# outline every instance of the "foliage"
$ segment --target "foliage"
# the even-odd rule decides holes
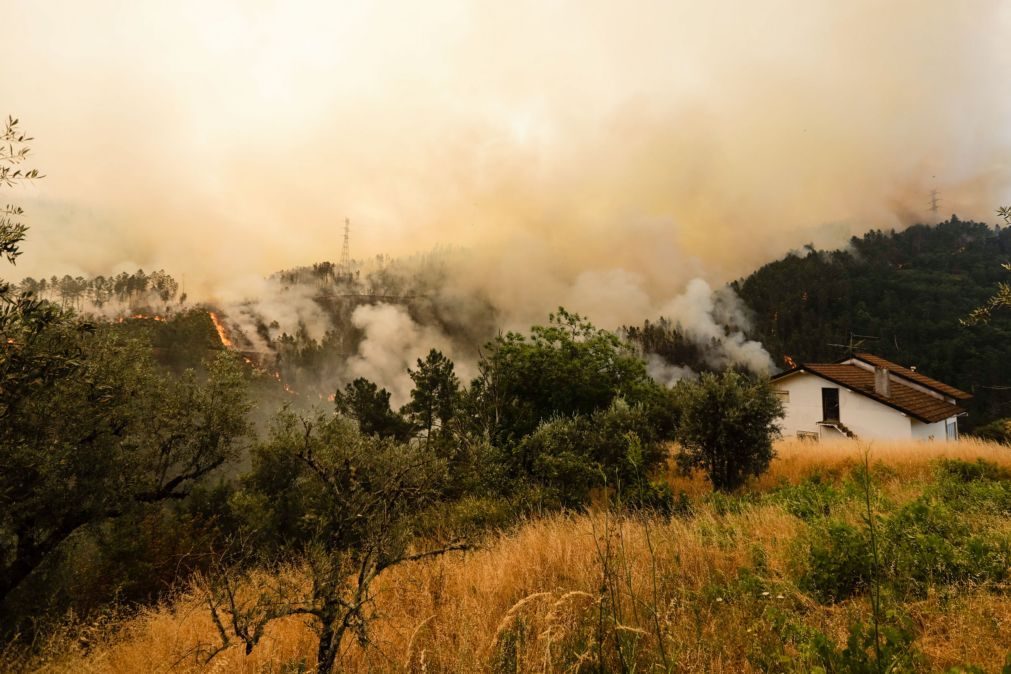
[[[870,545],[866,532],[840,520],[830,520],[811,529],[804,544],[807,556],[800,578],[800,586],[825,602],[835,602],[846,599],[866,589],[869,585],[873,568]]]
[[[702,469],[716,490],[726,491],[740,487],[749,477],[759,475],[766,470],[773,456],[772,439],[778,432],[777,419],[782,416],[782,406],[767,380],[747,378],[735,371],[721,374],[704,373],[697,381],[682,381],[674,388],[681,416],[677,437],[682,449],[677,456],[679,465],[685,470]]]
[[[586,414],[605,408],[617,397],[622,396],[631,404],[638,402],[658,386],[647,377],[643,362],[614,334],[598,329],[578,315],[561,309],[550,317],[549,326],[534,326],[529,337],[511,332],[497,338],[489,345],[480,363],[480,375],[471,386],[471,394],[480,399],[481,425],[495,445],[505,447],[516,443],[534,431],[540,423],[553,417]]]
[[[1011,445],[1011,418],[1007,417],[1003,417],[978,427],[973,430],[973,435],[985,440],[996,442],[1007,445]]]
[[[914,646],[916,635],[913,622],[906,616],[894,612],[887,616],[885,623],[879,626],[857,619],[851,622],[845,647],[840,648],[822,632],[816,631],[802,649],[810,660],[816,663],[811,671],[829,674],[880,674],[884,672],[903,672],[916,671],[923,660],[923,656]]]
[[[335,405],[338,412],[356,421],[363,434],[375,435],[381,438],[405,441],[412,435],[410,423],[399,414],[393,411],[390,406],[390,392],[363,378],[359,377],[345,386],[343,391],[338,390],[335,395]]]
[[[1011,308],[1011,285],[1003,281],[998,283],[996,292],[981,305],[973,309],[962,324],[971,325],[990,322],[994,312]],[[997,209],[997,214],[1004,220],[1005,224],[1011,224],[1011,207],[1004,206]],[[1007,271],[1011,271],[1011,264],[1005,264],[1001,266]]]
[[[455,374],[453,362],[437,350],[432,349],[424,360],[417,359],[417,370],[407,370],[414,384],[409,402],[402,408],[401,413],[423,434],[426,444],[434,444],[442,446],[443,451],[450,451],[448,445],[454,441],[450,426],[457,412],[461,394],[459,380]]]
[[[905,506],[888,518],[883,529],[882,557],[885,567],[883,571],[897,591],[923,597],[931,587],[948,586],[961,582],[986,583],[1001,583],[1007,579],[1011,568],[1011,540],[1001,536],[985,536],[974,533],[972,524],[964,516],[959,516],[944,502],[925,496]]]
[[[147,313],[160,309],[166,312],[172,311],[171,303],[177,300],[180,305],[184,303],[186,294],[178,295],[179,283],[163,270],[147,273],[140,269],[131,274],[122,272],[115,276],[75,277],[67,276],[36,279],[29,277],[22,280],[20,287],[23,292],[30,292],[37,297],[59,303],[62,308],[74,308],[80,311],[91,310],[117,311],[123,313]]]
[[[550,501],[567,508],[577,508],[588,503],[591,489],[609,486],[619,490],[626,504],[666,506],[671,496],[669,490],[657,492],[650,487],[648,477],[666,458],[668,438],[658,435],[652,426],[643,406],[631,406],[622,399],[616,399],[608,408],[585,415],[558,418],[544,423],[515,448],[515,461],[526,468],[531,478],[546,488]]]
[[[180,378],[165,378],[139,343],[121,340],[107,329],[83,333],[72,324],[49,329],[31,345],[44,359],[54,345],[75,350],[77,356],[71,369],[7,406],[4,423],[0,427],[0,462],[6,467],[0,475],[0,542],[3,552],[0,597],[6,597],[76,531],[112,518],[123,516],[146,504],[185,498],[196,482],[238,455],[249,429],[245,417],[249,409],[241,369],[232,355],[223,354],[209,365],[207,381],[200,381],[191,371]]]
[[[697,342],[687,337],[679,325],[666,318],[662,317],[655,322],[647,320],[640,326],[623,327],[624,337],[642,353],[646,355],[654,354],[667,363],[690,369],[695,372],[717,371],[707,359],[707,350]]]
[[[813,520],[830,515],[832,507],[841,500],[842,494],[828,479],[819,473],[815,474],[796,485],[787,485],[777,489],[770,494],[770,501],[781,504],[790,514],[805,520]]]
[[[254,465],[236,504],[247,518],[260,556],[271,552],[289,560],[293,553],[304,563],[311,580],[310,587],[281,583],[265,590],[250,606],[237,606],[234,589],[238,571],[223,569],[211,583],[209,603],[225,648],[233,637],[244,642],[248,652],[263,634],[263,627],[272,620],[289,615],[305,615],[314,619],[318,635],[317,672],[331,672],[346,634],[353,633],[361,645],[367,645],[373,581],[390,567],[466,546],[453,544],[418,553],[409,548],[419,513],[439,499],[445,479],[445,464],[433,452],[360,432],[348,418],[323,414],[307,418],[285,410],[277,416],[269,439],[255,450]],[[228,614],[231,632],[223,624],[220,613]]]
[[[874,568],[878,570],[877,581],[899,596],[922,597],[931,590],[969,583],[978,586],[998,586],[1007,580],[1011,563],[1011,539],[999,532],[978,531],[980,515],[1006,516],[1011,510],[1011,483],[1003,469],[989,463],[947,460],[939,463],[937,482],[919,497],[888,514],[874,516],[880,562],[874,564],[869,533],[837,519],[816,523],[808,532],[801,547],[800,586],[825,602],[837,602],[856,595],[870,586]]]

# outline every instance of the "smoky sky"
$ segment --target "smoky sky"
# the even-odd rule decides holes
[[[509,2],[157,2],[1,0],[5,39],[0,68],[1,113],[13,113],[34,136],[33,154],[46,179],[8,196],[24,205],[32,228],[17,273],[39,275],[162,268],[182,277],[193,296],[233,295],[243,282],[281,268],[339,257],[343,218],[350,217],[355,258],[451,247],[469,282],[505,306],[556,305],[563,299],[602,313],[618,306],[626,315],[664,305],[697,276],[719,284],[804,244],[840,246],[854,233],[930,220],[929,190],[941,191],[941,214],[988,219],[1009,194],[1011,12],[1005,2],[827,0],[578,2],[526,1]]]

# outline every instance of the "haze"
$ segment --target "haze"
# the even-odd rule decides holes
[[[525,304],[534,294],[555,294],[590,309],[632,305],[635,312],[664,304],[696,276],[718,284],[804,244],[839,246],[853,233],[929,220],[928,192],[941,191],[942,213],[993,220],[993,208],[1007,200],[1011,109],[1008,87],[1011,11],[998,1],[563,2],[151,2],[2,0],[5,56],[0,62],[1,112],[14,114],[36,138],[32,153],[48,178],[13,196],[26,207],[32,229],[17,273],[39,275],[161,268],[184,278],[191,293],[211,296],[240,279],[339,255],[342,218],[351,217],[353,256],[408,253],[443,246],[466,250],[465,272],[506,304]]]

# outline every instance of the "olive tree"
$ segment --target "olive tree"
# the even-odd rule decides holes
[[[326,674],[336,667],[345,637],[352,634],[362,646],[368,645],[374,581],[390,567],[468,547],[456,542],[419,550],[414,548],[414,524],[420,512],[440,498],[446,478],[445,463],[431,451],[360,431],[351,418],[329,414],[304,416],[283,410],[276,418],[268,440],[255,450],[253,467],[235,504],[248,520],[252,547],[258,551],[257,563],[289,570],[294,564],[302,573],[277,573],[268,585],[237,567],[221,568],[207,580],[207,602],[221,641],[209,657],[234,643],[243,643],[248,654],[263,634],[265,625],[278,618],[297,615],[309,617],[318,637],[316,671]],[[239,591],[257,584],[257,592]],[[244,603],[236,598],[251,597]]]

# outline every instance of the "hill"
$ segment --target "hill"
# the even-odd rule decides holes
[[[1011,228],[991,227],[983,223],[962,221],[955,217],[936,226],[916,225],[901,232],[876,230],[852,239],[846,249],[827,252],[808,247],[764,266],[732,286],[754,313],[753,334],[782,365],[787,356],[798,362],[836,360],[846,351],[832,344],[849,344],[853,335],[869,336],[862,348],[900,363],[914,366],[931,376],[974,394],[968,428],[1011,413],[1011,316],[997,316],[990,325],[965,327],[958,321],[984,302],[1007,273],[1000,266],[1011,258]]]

